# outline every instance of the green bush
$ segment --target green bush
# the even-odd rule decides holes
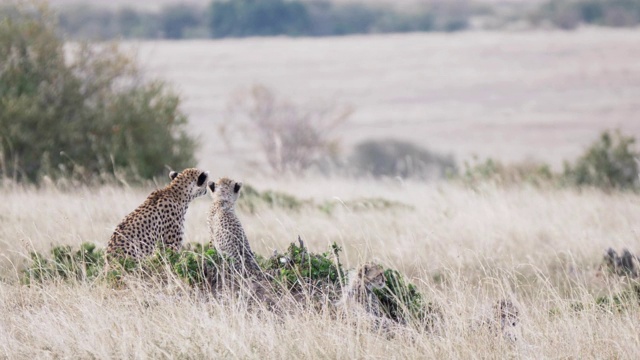
[[[23,270],[23,275],[22,279],[24,283],[29,284],[33,282],[40,282],[58,279],[67,280],[89,281],[98,277],[103,269],[105,264],[102,250],[96,250],[96,245],[89,243],[83,243],[77,251],[72,251],[71,247],[67,246],[58,246],[51,249],[51,257],[47,258],[35,251],[30,254],[31,263]]]
[[[635,147],[635,138],[623,135],[618,131],[614,132],[604,131],[597,142],[591,145],[581,157],[573,164],[565,163],[564,176],[567,183],[571,185],[583,186],[588,185],[608,189],[637,189],[640,184],[640,169],[638,163],[640,159],[640,153]]]
[[[299,246],[292,242],[284,254],[275,254],[267,260],[262,261],[261,267],[269,274],[273,276],[277,284],[283,286],[293,293],[299,293],[314,289],[328,290],[335,295],[340,286],[345,282],[345,274],[339,261],[339,255],[341,248],[334,243],[331,252],[318,253],[310,253],[299,238]],[[334,257],[336,260],[334,264]]]
[[[138,261],[128,258],[109,258],[107,263],[104,251],[89,243],[83,243],[77,251],[68,246],[57,246],[52,248],[48,256],[36,253],[31,254],[30,261],[21,271],[23,283],[28,285],[53,281],[74,282],[97,282],[102,281],[117,287],[125,285],[127,276],[156,281],[165,281],[169,278],[179,279],[194,289],[215,289],[220,279],[225,278],[225,270],[233,260],[224,258],[208,245],[190,244],[178,253],[158,246],[154,255]],[[346,274],[339,260],[341,249],[337,244],[333,244],[330,251],[319,253],[309,252],[300,239],[298,244],[292,243],[284,254],[275,254],[267,259],[257,255],[258,262],[263,271],[270,277],[275,289],[279,289],[297,298],[299,294],[314,295],[316,299],[334,301],[338,300],[342,293],[342,287],[346,282]],[[386,287],[375,291],[389,318],[403,324],[417,322],[432,328],[442,320],[441,312],[433,303],[427,302],[414,285],[406,281],[400,273],[392,269],[385,269]]]
[[[11,15],[4,13],[0,19],[0,70],[0,176],[12,177],[18,180],[37,181],[44,175],[54,177],[76,175],[84,179],[117,172],[136,178],[148,178],[164,174],[166,166],[180,169],[193,165],[196,142],[186,134],[187,118],[179,109],[180,99],[161,82],[142,82],[137,67],[114,46],[77,46],[70,59],[65,53],[64,42],[59,36],[52,15],[45,7],[37,8],[20,7]]]
[[[390,318],[400,323],[415,322],[423,324],[431,330],[443,320],[441,310],[433,303],[427,302],[414,285],[407,282],[403,276],[397,271],[392,269],[385,269],[386,286],[381,289],[374,289],[374,292],[380,301],[385,311]]]
[[[396,140],[369,140],[360,143],[356,146],[349,160],[350,167],[359,175],[370,175],[374,177],[392,177],[399,176],[405,178],[441,178],[453,175],[457,172],[456,164],[451,156],[446,156],[434,153],[408,142]]]

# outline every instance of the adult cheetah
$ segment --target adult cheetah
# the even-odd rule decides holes
[[[193,168],[188,168],[179,173],[171,171],[169,175],[171,182],[164,188],[153,191],[139,207],[128,215],[124,219],[116,228],[110,239],[107,249],[107,254],[118,257],[128,257],[139,259],[153,253],[157,242],[161,243],[166,247],[176,251],[180,250],[183,242],[185,214],[191,201],[198,197],[206,194],[206,185],[208,177],[208,172]]]
[[[217,249],[220,253],[234,261],[234,269],[244,275],[257,274],[261,273],[254,254],[251,249],[246,235],[240,221],[235,213],[235,204],[238,198],[242,183],[224,177],[215,182],[209,182],[209,187],[213,201],[210,210],[208,221],[211,239],[211,245]]]

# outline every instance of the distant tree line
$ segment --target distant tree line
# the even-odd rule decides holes
[[[89,5],[73,5],[61,8],[58,12],[60,30],[71,39],[100,40],[120,38],[171,39],[198,38],[212,38],[285,35],[290,36],[328,36],[356,34],[443,31],[447,32],[463,30],[472,27],[483,27],[482,23],[494,23],[487,28],[507,27],[512,23],[527,23],[531,27],[553,27],[565,29],[572,29],[584,24],[604,26],[637,26],[640,22],[640,0],[552,0],[537,6],[522,5],[513,7],[506,11],[498,5],[479,5],[467,0],[435,1],[401,10],[389,5],[358,3],[337,3],[327,0],[214,0],[205,8],[180,4],[167,5],[159,11],[142,10],[128,7],[113,9]]]
[[[546,23],[558,28],[567,29],[573,29],[582,24],[616,27],[633,27],[640,24],[640,0],[550,0],[539,8],[532,16],[532,24]]]
[[[284,35],[291,36],[325,36],[355,34],[409,32],[414,31],[452,31],[463,30],[469,26],[470,17],[484,10],[476,6],[470,6],[467,1],[457,0],[421,6],[405,11],[397,10],[390,6],[353,3],[339,4],[324,0],[303,1],[289,0],[225,0],[211,2],[206,9],[187,5],[169,5],[158,11],[141,10],[131,8],[111,9],[88,5],[75,5],[59,9],[59,25],[62,32],[74,39],[102,40],[121,37],[128,38],[156,38],[160,39],[211,38]]]

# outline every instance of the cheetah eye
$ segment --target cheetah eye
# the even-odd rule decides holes
[[[202,172],[199,176],[197,180],[197,186],[200,187],[204,184],[208,177],[208,172]]]

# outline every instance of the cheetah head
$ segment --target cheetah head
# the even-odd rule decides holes
[[[219,203],[225,207],[232,208],[239,196],[240,190],[242,186],[242,182],[237,182],[229,178],[223,177],[216,182],[210,181],[208,184],[214,203]]]
[[[386,283],[386,279],[384,273],[384,269],[381,265],[370,263],[368,263],[363,265],[358,276],[360,276],[365,285],[368,290],[379,289],[383,289]]]
[[[494,306],[495,317],[500,323],[500,328],[504,337],[509,340],[516,341],[518,337],[518,326],[520,321],[519,316],[519,309],[512,301],[503,299],[497,302]]]
[[[169,187],[175,190],[182,195],[186,195],[186,200],[190,201],[198,197],[206,194],[206,187],[209,171],[204,171],[194,168],[190,168],[184,170],[179,173],[174,171],[170,172],[169,176],[171,180]]]

